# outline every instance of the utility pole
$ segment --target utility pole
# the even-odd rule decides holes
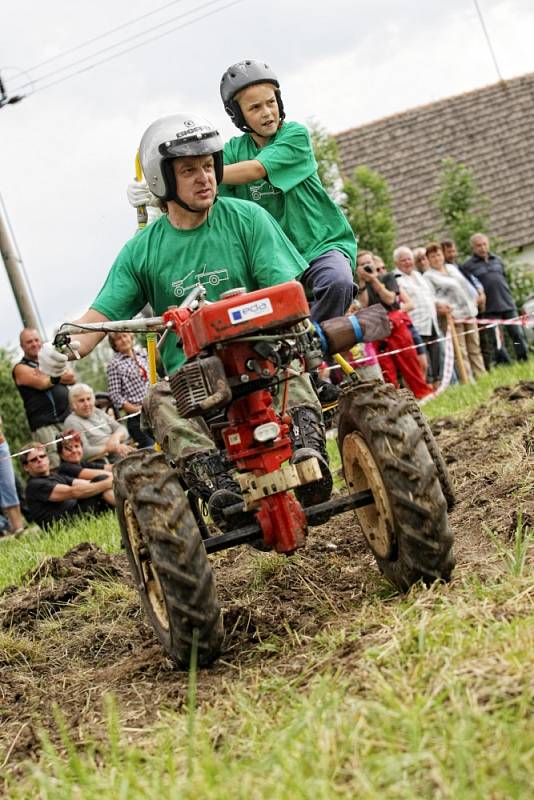
[[[24,274],[22,262],[17,253],[17,249],[9,225],[6,211],[0,196],[0,251],[24,327],[36,329],[44,340],[46,336],[38,312],[34,305],[33,299]]]
[[[4,84],[0,75],[0,108],[9,105],[17,103],[24,99],[24,95],[16,95],[8,96],[5,90]]]

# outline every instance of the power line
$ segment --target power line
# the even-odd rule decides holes
[[[232,0],[232,1],[194,19],[173,28],[147,40],[117,53],[111,55],[106,58],[85,67],[59,79],[43,86],[38,87],[34,90],[34,94],[40,91],[43,91],[59,84],[75,76],[91,70],[98,66],[139,48],[174,32],[182,29],[216,14],[226,9],[245,1],[243,0]]]
[[[139,33],[135,34],[75,61],[51,71],[42,76],[35,78],[33,82],[20,85],[16,88],[20,91],[29,85],[34,85],[74,67],[78,66],[84,62],[115,49],[129,42],[144,36],[169,24],[215,4],[220,0],[208,0],[208,2],[197,6]],[[182,28],[193,22],[201,20],[210,15],[209,12],[206,16],[201,16],[190,22],[165,31],[157,36],[142,42],[132,48],[128,48],[112,55],[111,57],[103,59],[65,77],[65,80],[73,75],[79,74],[98,65],[130,51]],[[56,84],[62,81],[55,81],[42,87],[36,86],[35,92]],[[236,3],[235,2],[224,6],[210,13],[214,13]],[[237,3],[244,0],[236,0]]]
[[[31,67],[26,71],[30,72],[79,50],[125,28],[162,11],[169,7],[178,3],[184,2],[184,0],[173,0],[164,5],[110,29],[105,32],[68,49],[37,64]]]
[[[496,56],[488,33],[482,13],[477,0],[473,0],[477,13],[479,20],[483,30],[492,59],[499,79],[502,83],[503,79],[501,74]]]

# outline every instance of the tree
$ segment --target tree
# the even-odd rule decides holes
[[[455,240],[459,254],[463,257],[467,257],[470,253],[469,239],[472,234],[478,232],[487,233],[489,226],[490,199],[479,191],[474,177],[469,167],[451,158],[447,158],[442,161],[442,170],[439,177],[439,187],[434,197],[434,203],[442,216],[442,229],[446,235]]]
[[[30,434],[22,400],[12,378],[12,371],[14,359],[13,354],[3,348],[0,348],[0,411],[3,421],[5,435],[9,444],[11,452],[17,452],[23,444],[29,440]]]
[[[356,168],[353,174],[353,179],[344,181],[343,190],[345,195],[344,210],[351,226],[358,240],[359,250],[370,250],[383,258],[386,262],[391,256],[395,244],[396,229],[391,204],[390,192],[386,181],[382,176],[365,165]]]
[[[95,392],[100,392],[107,391],[107,376],[106,372],[107,366],[113,355],[112,351],[105,338],[88,356],[74,362],[70,365],[75,370],[78,382],[85,383],[92,387]]]
[[[334,201],[339,205],[343,200],[342,187],[343,183],[341,177],[339,165],[339,156],[337,143],[334,137],[329,134],[323,126],[315,120],[309,120],[307,124],[309,129],[314,153],[318,166],[318,174],[322,184],[328,193]]]

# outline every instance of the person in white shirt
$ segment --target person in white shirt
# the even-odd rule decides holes
[[[425,249],[431,268],[425,273],[424,278],[430,282],[434,288],[438,300],[448,303],[451,307],[451,315],[456,331],[461,357],[468,375],[472,379],[486,373],[480,346],[479,334],[476,319],[478,309],[476,303],[471,294],[469,283],[455,265],[447,264],[441,246],[436,242],[430,242]]]
[[[438,315],[445,315],[450,312],[451,308],[447,303],[443,303],[437,300],[433,287],[416,269],[412,250],[404,245],[396,248],[393,254],[395,269],[394,273],[399,286],[409,297],[412,303],[409,313],[415,327],[421,336],[426,347],[430,364],[430,368],[435,384],[442,373],[443,363],[443,347],[441,342],[435,341],[441,337],[441,331],[438,321]]]

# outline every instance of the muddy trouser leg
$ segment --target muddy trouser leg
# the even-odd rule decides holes
[[[305,508],[327,501],[330,496],[333,484],[329,466],[329,460],[326,445],[326,434],[320,402],[312,386],[309,375],[305,374],[291,378],[287,384],[287,409],[292,419],[292,425],[290,433],[293,449],[291,463],[296,464],[313,456],[318,458],[322,476],[320,480],[295,488],[296,497]],[[284,387],[282,383],[274,401],[275,410],[280,413],[284,394]],[[329,518],[329,513],[325,513],[324,521]]]
[[[215,444],[211,438],[206,424],[201,418],[185,419],[179,416],[174,399],[172,395],[168,381],[161,381],[150,387],[143,403],[143,413],[146,417],[156,440],[168,457],[172,459],[181,470],[185,460],[196,453],[203,453],[215,450]]]
[[[321,404],[313,387],[308,373],[303,375],[292,376],[288,379],[287,386],[287,410],[297,407],[308,407],[314,409],[322,420],[322,411]],[[275,395],[273,405],[278,414],[281,410],[284,396],[284,384],[281,383]]]
[[[300,279],[308,296],[314,297],[310,303],[311,317],[314,321],[319,322],[336,317],[343,316],[352,302],[354,294],[354,282],[352,268],[348,257],[338,250],[332,249],[313,260]]]

